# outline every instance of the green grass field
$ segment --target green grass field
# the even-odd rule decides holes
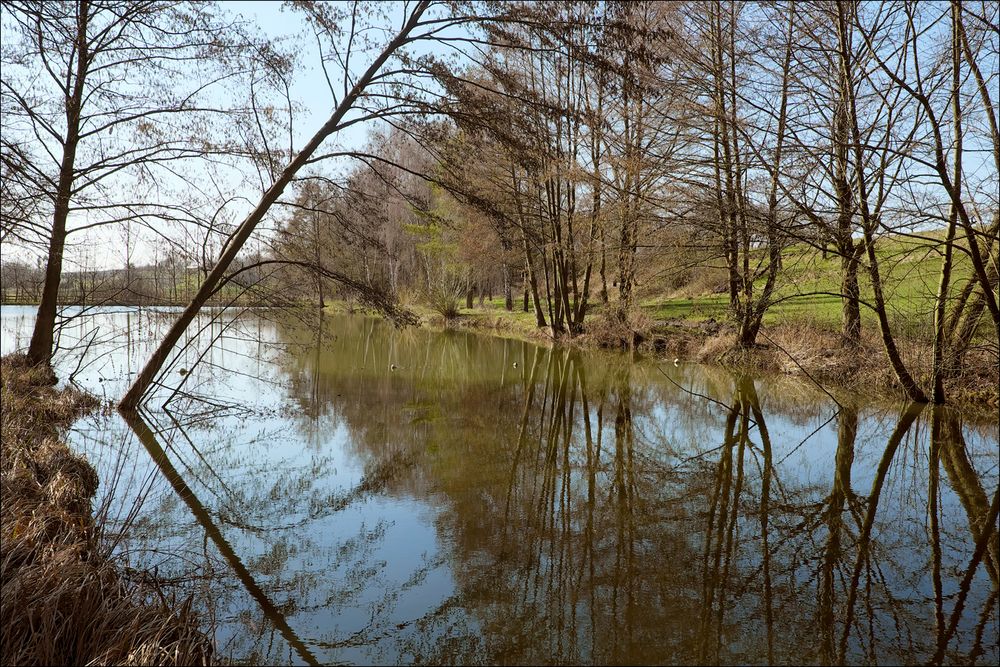
[[[884,293],[892,325],[912,335],[929,335],[933,320],[933,312],[943,259],[942,255],[926,241],[902,237],[881,240],[877,248]],[[840,297],[841,263],[839,257],[831,253],[824,259],[821,252],[804,244],[786,248],[783,258],[784,268],[777,281],[773,303],[765,317],[765,324],[799,321],[834,330],[839,330],[842,314],[842,301]],[[702,293],[682,296],[651,296],[642,300],[641,305],[653,318],[657,320],[679,318],[697,320],[726,318],[728,311],[728,293]],[[958,253],[952,276],[952,290],[957,291],[971,275],[972,266],[965,253]],[[862,300],[872,302],[872,292],[866,259],[858,272]],[[862,305],[862,325],[875,326],[876,322],[874,311]],[[761,279],[757,288],[764,287]]]
[[[877,252],[890,321],[895,333],[919,337],[931,337],[933,322],[933,310],[944,257],[926,241],[899,236],[880,240]],[[840,297],[840,258],[830,252],[824,260],[820,251],[802,244],[786,248],[783,259],[784,267],[776,285],[775,302],[765,315],[765,324],[799,323],[839,332],[842,315],[842,301]],[[680,289],[668,292],[658,288],[657,279],[648,279],[641,287],[640,306],[653,321],[684,319],[689,321],[724,320],[729,316],[728,294],[713,290]],[[505,313],[502,296],[495,295],[480,306],[477,298],[473,309],[460,309],[465,317],[501,317],[517,329],[532,329],[535,324],[533,312],[523,312],[520,294],[515,300],[513,313]],[[952,276],[952,293],[956,292],[971,275],[971,263],[964,253],[959,253]],[[858,272],[862,299],[871,303],[872,293],[866,257]],[[873,310],[862,305],[862,324],[870,330],[878,326]],[[433,311],[418,305],[410,305],[411,310],[424,317],[433,316]],[[595,296],[588,317],[599,316],[603,308]],[[609,285],[613,299],[617,289]],[[696,277],[690,283],[700,284]]]

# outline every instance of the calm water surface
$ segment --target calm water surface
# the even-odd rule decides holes
[[[149,411],[130,423],[112,411],[82,419],[69,439],[100,471],[99,503],[112,528],[128,525],[117,551],[134,566],[154,569],[179,596],[193,594],[224,655],[259,663],[828,663],[925,663],[936,650],[940,614],[946,628],[998,482],[997,424],[972,422],[956,412],[864,403],[787,378],[750,378],[695,364],[665,365],[620,355],[551,349],[474,334],[405,330],[365,317],[324,317],[322,329],[291,318],[253,310],[239,315],[205,316],[163,380]],[[58,372],[100,396],[119,397],[172,317],[171,312],[118,308],[92,311],[62,328]],[[1000,551],[994,538],[970,586],[946,661],[996,664],[998,657],[997,582]],[[34,309],[4,306],[0,313],[3,353],[27,345]]]

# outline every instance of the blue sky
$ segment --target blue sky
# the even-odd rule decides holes
[[[330,113],[332,100],[319,65],[319,54],[316,42],[299,15],[292,10],[283,8],[282,2],[258,0],[229,0],[220,4],[227,11],[241,15],[253,22],[262,33],[296,52],[299,62],[294,74],[292,92],[294,101],[301,103],[304,109],[296,120],[295,135],[296,148],[300,147]],[[364,139],[362,130],[358,139]],[[350,131],[359,132],[354,127]]]
[[[333,100],[321,67],[319,50],[315,36],[300,13],[284,7],[280,1],[224,0],[218,4],[224,12],[243,16],[256,26],[263,35],[275,41],[282,50],[289,51],[295,55],[296,61],[292,77],[291,99],[298,107],[294,119],[294,141],[296,150],[300,149],[333,112]],[[66,269],[71,271],[79,267],[107,268],[123,266],[125,256],[118,249],[121,235],[117,229],[102,229],[70,237],[66,257]],[[323,148],[328,149],[334,144],[340,147],[361,148],[374,125],[368,123],[351,126],[327,141]],[[153,260],[149,232],[135,231],[143,239],[135,249],[133,263],[142,264]],[[6,256],[29,259],[31,252],[5,243],[1,253]],[[404,4],[394,2],[387,13],[394,18],[401,15]],[[351,64],[362,68],[368,65],[367,54],[359,53]],[[391,27],[396,27],[399,22],[394,20]],[[337,76],[337,72],[331,70],[331,76]],[[249,197],[255,199],[256,195],[250,192]]]

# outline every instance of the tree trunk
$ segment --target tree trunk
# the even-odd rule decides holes
[[[84,88],[89,60],[87,33],[90,7],[88,0],[82,0],[77,7],[78,19],[76,40],[77,64],[72,94],[66,101],[67,132],[64,145],[48,252],[44,285],[27,354],[28,361],[33,365],[51,367],[56,313],[66,235],[66,227],[74,178],[75,156],[79,140],[79,128]]]
[[[759,329],[760,321],[753,317],[750,308],[741,316],[737,339],[737,346],[741,349],[749,349],[754,346]]]
[[[903,361],[893,337],[888,319],[877,257],[875,253],[872,224],[866,221],[865,226],[865,246],[867,250],[869,263],[869,272],[873,290],[874,304],[884,349],[898,379],[900,383],[910,400],[920,403],[927,402],[927,397],[909,373]],[[864,218],[869,217],[865,200],[866,196],[863,192],[861,205]],[[864,191],[864,185],[859,186]]]
[[[851,244],[840,249],[841,258],[842,327],[841,332],[843,345],[853,349],[860,345],[861,326],[860,311],[860,291],[858,279],[858,271],[860,260],[858,252],[862,249]]]
[[[426,0],[422,0],[414,9],[407,22],[371,65],[361,76],[324,124],[282,172],[230,239],[218,261],[199,289],[190,303],[170,328],[119,404],[120,409],[128,411],[136,408],[163,365],[174,346],[222,280],[226,272],[260,221],[283,192],[288,184],[326,138],[338,130],[342,120],[390,56],[406,43],[408,35],[416,26],[430,3]]]
[[[956,233],[958,213],[957,207],[952,203],[946,235],[944,253],[934,312],[934,331],[932,371],[933,380],[932,399],[935,404],[943,404],[945,400],[944,380],[945,374],[944,365],[947,332],[946,311],[952,271],[954,242]],[[952,99],[954,123],[954,146],[953,150],[954,182],[960,197],[962,180],[962,115],[960,89],[961,83],[960,65],[961,61],[961,41],[958,29],[958,6],[952,3]]]
[[[605,231],[602,224],[600,231],[600,240],[601,250],[600,269],[599,269],[601,284],[600,293],[600,297],[602,304],[607,305],[609,301],[609,296],[606,272],[606,254]]]
[[[986,308],[986,304],[982,289],[976,276],[969,276],[967,286],[972,288],[972,294],[960,314],[952,312],[953,326],[950,321],[949,336],[941,365],[944,378],[959,376],[965,364],[964,359]],[[991,289],[996,289],[998,282],[998,268],[996,264],[990,266]]]
[[[505,310],[509,312],[513,310],[512,279],[510,265],[505,260],[502,264],[502,272],[503,288],[505,304]]]
[[[841,257],[842,343],[846,348],[857,348],[860,344],[861,329],[858,275],[858,268],[861,249],[856,247],[852,238],[853,218],[855,210],[852,188],[850,184],[848,151],[850,139],[848,108],[850,91],[846,88],[850,85],[847,73],[841,71],[839,78],[836,105],[834,112],[832,137],[833,147],[833,183],[837,206],[837,226],[834,232],[836,248]]]
[[[527,313],[529,310],[529,290],[528,271],[529,270],[525,269],[522,274],[523,300],[523,311]]]
[[[528,283],[531,293],[531,300],[534,306],[537,327],[542,328],[546,326],[546,320],[539,299],[538,285],[530,251],[530,245],[526,234],[522,234],[523,248],[525,255],[528,279]]]
[[[878,217],[869,208],[867,186],[864,175],[865,158],[863,152],[852,79],[853,67],[847,36],[848,30],[844,6],[838,4],[838,32],[841,75],[844,79],[845,111],[849,120],[854,158],[854,182],[864,235],[864,245],[869,261],[869,274],[871,279],[875,308],[884,349],[897,378],[910,400],[920,403],[927,403],[927,397],[907,370],[894,340],[888,320],[877,258],[874,245],[874,234],[879,226]]]
[[[773,165],[768,199],[766,236],[768,253],[767,277],[761,293],[754,299],[753,288],[756,275],[751,270],[749,264],[750,246],[748,225],[745,214],[741,216],[743,235],[743,303],[742,324],[739,332],[738,345],[743,349],[749,349],[755,345],[764,315],[769,306],[778,272],[781,266],[782,246],[779,233],[777,196],[787,113],[788,86],[794,29],[794,8],[789,7],[787,40],[782,68],[782,88]],[[733,86],[737,85],[733,71]]]

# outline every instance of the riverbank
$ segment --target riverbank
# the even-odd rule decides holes
[[[517,309],[507,312],[500,304],[487,302],[482,307],[461,310],[458,318],[447,320],[424,306],[406,306],[420,318],[420,325],[434,329],[465,329],[542,344],[556,344],[588,349],[633,349],[642,355],[668,363],[675,361],[717,364],[735,372],[772,373],[796,376],[819,383],[832,392],[858,394],[877,399],[907,400],[887,360],[878,334],[870,326],[863,334],[860,348],[852,349],[843,347],[838,333],[823,324],[806,320],[792,320],[767,324],[762,328],[755,349],[735,352],[736,330],[723,319],[678,318],[655,320],[643,310],[627,325],[614,324],[599,311],[588,317],[586,331],[579,335],[554,337],[549,329],[536,327],[533,314]],[[1000,373],[989,351],[980,346],[969,350],[964,374],[946,380],[946,392],[951,405],[995,420],[1000,406]],[[930,387],[932,351],[931,343],[918,337],[899,337],[897,343],[907,367],[922,386]],[[333,312],[352,312],[347,304],[337,302],[326,307]]]
[[[585,349],[632,349],[645,356],[667,363],[675,361],[715,364],[736,372],[783,374],[818,383],[831,393],[856,394],[878,400],[907,400],[886,357],[875,325],[865,321],[859,348],[844,348],[834,319],[819,317],[815,312],[787,314],[780,318],[765,319],[755,349],[735,353],[736,330],[720,312],[706,317],[707,309],[686,304],[682,316],[662,317],[668,313],[681,313],[682,308],[666,307],[659,300],[642,307],[627,327],[610,321],[598,303],[588,315],[584,334],[554,337],[549,329],[536,327],[534,314],[519,308],[506,312],[500,299],[486,300],[472,309],[460,308],[458,317],[448,320],[426,306],[405,303],[405,308],[417,317],[418,325],[436,330],[463,329],[545,345],[556,344]],[[1000,406],[1000,376],[995,355],[996,344],[982,339],[969,349],[963,374],[947,379],[945,385],[949,405],[994,422]],[[897,327],[896,342],[907,368],[926,391],[931,385],[932,342],[915,314]],[[350,314],[362,311],[346,301],[328,301],[325,312]]]
[[[102,546],[91,506],[99,484],[95,470],[85,459],[73,453],[60,436],[75,420],[99,407],[96,398],[72,388],[52,388],[44,374],[27,367],[23,357],[11,355],[0,359],[0,442],[0,579],[3,588],[0,603],[0,664],[35,665],[85,664],[160,665],[210,664],[213,657],[212,641],[202,633],[188,603],[172,609],[151,584],[141,585],[126,579]]]

